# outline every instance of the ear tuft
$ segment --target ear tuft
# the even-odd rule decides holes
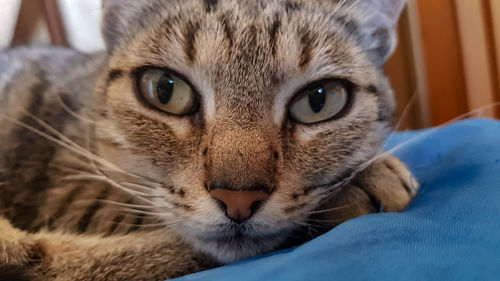
[[[370,57],[378,66],[382,67],[383,65],[392,54],[397,44],[397,35],[396,33],[397,23],[401,13],[406,3],[406,0],[361,0],[358,5],[357,12],[358,19],[361,23],[363,36],[362,41],[363,46],[368,53]]]

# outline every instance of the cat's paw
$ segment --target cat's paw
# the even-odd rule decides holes
[[[393,156],[389,156],[374,163],[361,173],[353,180],[352,185],[356,185],[368,194],[375,203],[380,205],[380,211],[391,212],[397,212],[405,209],[417,194],[419,186],[416,180],[405,164]]]
[[[13,266],[11,267],[31,267],[37,264],[41,261],[43,254],[41,247],[30,237],[30,235],[11,226],[11,224],[6,220],[0,217],[0,264],[3,267]]]
[[[404,210],[411,202],[416,195],[419,187],[418,183],[405,165],[395,157],[389,156],[374,163],[355,177],[350,184],[344,187],[334,196],[319,208],[317,217],[329,221],[332,226],[352,218],[371,213],[378,212],[396,212]]]

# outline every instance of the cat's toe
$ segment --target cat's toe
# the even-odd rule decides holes
[[[383,211],[390,212],[395,212],[404,210],[417,194],[419,186],[416,180],[405,164],[398,159],[391,156],[378,161],[373,164],[354,179],[353,184],[358,186],[365,191],[368,195],[381,204]]]

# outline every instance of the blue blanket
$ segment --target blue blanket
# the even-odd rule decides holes
[[[184,277],[178,280],[274,280],[417,280],[500,280],[500,122],[488,120],[467,120],[443,128],[395,134],[388,140],[388,149],[401,143],[395,154],[408,164],[422,185],[419,195],[407,210],[401,213],[386,213],[369,215],[346,222],[324,235],[300,247],[248,260],[224,267]]]

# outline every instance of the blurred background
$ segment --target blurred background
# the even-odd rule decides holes
[[[398,129],[418,129],[442,124],[470,112],[475,116],[492,117],[500,117],[500,106],[494,106],[500,99],[500,0],[410,0],[399,24],[400,44],[394,55],[386,65],[386,72],[391,79],[399,105],[396,115],[396,122],[401,121]],[[101,6],[100,0],[0,0],[0,48],[4,47],[29,44],[70,46],[84,52],[96,52],[104,49],[104,44],[99,33]]]

